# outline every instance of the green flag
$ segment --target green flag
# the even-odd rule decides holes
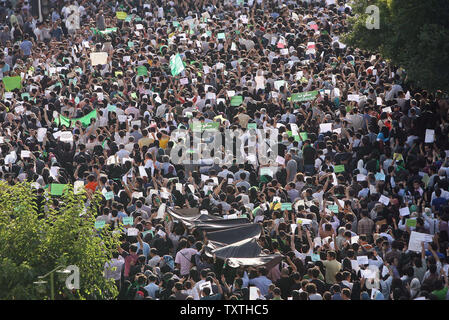
[[[184,70],[184,66],[180,55],[178,54],[174,55],[170,58],[170,67],[172,75],[175,76],[179,74]]]
[[[15,76],[13,77],[4,77],[3,80],[4,86],[6,91],[11,91],[17,88],[17,89],[21,89],[22,88],[21,81],[21,77],[19,76]]]
[[[91,119],[95,119],[97,115],[97,114],[96,110],[93,110],[93,111],[86,115],[82,117],[77,119],[73,119],[72,122],[72,126],[74,126],[75,122],[79,120],[80,122],[81,120],[82,125],[86,127],[90,125],[91,121]]]

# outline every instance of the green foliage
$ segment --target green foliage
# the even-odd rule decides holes
[[[39,281],[38,277],[46,274],[58,266],[76,265],[80,272],[80,289],[71,291],[66,288],[64,281],[59,281],[55,274],[55,299],[108,299],[115,298],[118,293],[113,281],[107,280],[103,277],[104,264],[112,258],[112,253],[119,243],[117,234],[113,234],[107,227],[103,228],[99,237],[94,227],[95,217],[100,198],[97,193],[91,201],[89,206],[85,209],[86,196],[82,194],[74,195],[72,186],[58,199],[59,205],[58,210],[51,208],[51,197],[46,193],[47,199],[44,204],[48,209],[43,219],[38,219],[35,190],[30,184],[26,183],[11,186],[1,180],[0,188],[0,299],[48,299],[50,295],[50,288],[48,283],[44,294],[39,294],[32,282]],[[43,280],[49,281],[49,277]]]
[[[434,92],[438,90],[449,91],[449,0],[376,0],[372,1],[364,0],[355,0],[353,7],[354,17],[349,18],[349,31],[342,40],[351,46],[371,51],[378,51],[385,59],[390,59],[392,63],[406,69],[408,80],[423,88]],[[364,12],[369,5],[379,6],[380,29],[369,30],[365,26],[368,15]]]

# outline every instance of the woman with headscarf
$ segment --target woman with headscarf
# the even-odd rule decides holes
[[[418,278],[413,278],[411,282],[410,283],[410,299],[414,299],[419,296],[420,292],[421,284]]]

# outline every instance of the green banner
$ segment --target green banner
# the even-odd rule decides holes
[[[96,119],[97,115],[97,113],[95,109],[88,114],[80,118],[71,119],[60,115],[54,119],[54,121],[58,126],[60,125],[64,125],[67,127],[74,127],[76,122],[80,121],[84,127],[86,127],[90,125],[91,119]]]
[[[201,122],[195,122],[190,125],[190,129],[194,132],[201,132],[207,130],[218,130],[220,123],[218,122],[213,122],[201,124]]]
[[[302,102],[307,101],[314,100],[319,91],[316,90],[314,91],[305,92],[299,93],[295,93],[291,95],[291,100],[294,102]]]

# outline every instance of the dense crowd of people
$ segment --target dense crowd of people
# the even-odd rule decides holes
[[[89,197],[98,190],[104,196],[95,225],[99,234],[106,225],[121,232],[121,244],[105,267],[104,276],[116,281],[120,299],[229,300],[448,300],[449,145],[448,100],[442,91],[433,93],[407,85],[407,71],[390,64],[377,54],[346,46],[343,41],[352,7],[344,1],[197,0],[49,1],[50,14],[41,16],[32,15],[29,1],[0,1],[0,91],[0,178],[13,184],[29,180],[39,193],[53,198],[57,207],[62,185],[71,184],[86,191]],[[168,208],[197,208],[203,214],[226,219],[243,218],[262,227],[257,242],[264,253],[283,255],[276,265],[247,265],[234,268],[208,250],[207,232],[200,232],[169,215]],[[212,148],[214,137],[207,136],[196,145],[186,143],[195,135],[232,132],[242,131],[233,139],[240,148],[223,140],[220,148]],[[263,149],[266,132],[275,137],[265,155],[250,156],[249,148]],[[250,140],[250,132],[262,132],[262,136]],[[274,154],[274,162],[261,161]],[[197,157],[209,150],[210,157]]]

